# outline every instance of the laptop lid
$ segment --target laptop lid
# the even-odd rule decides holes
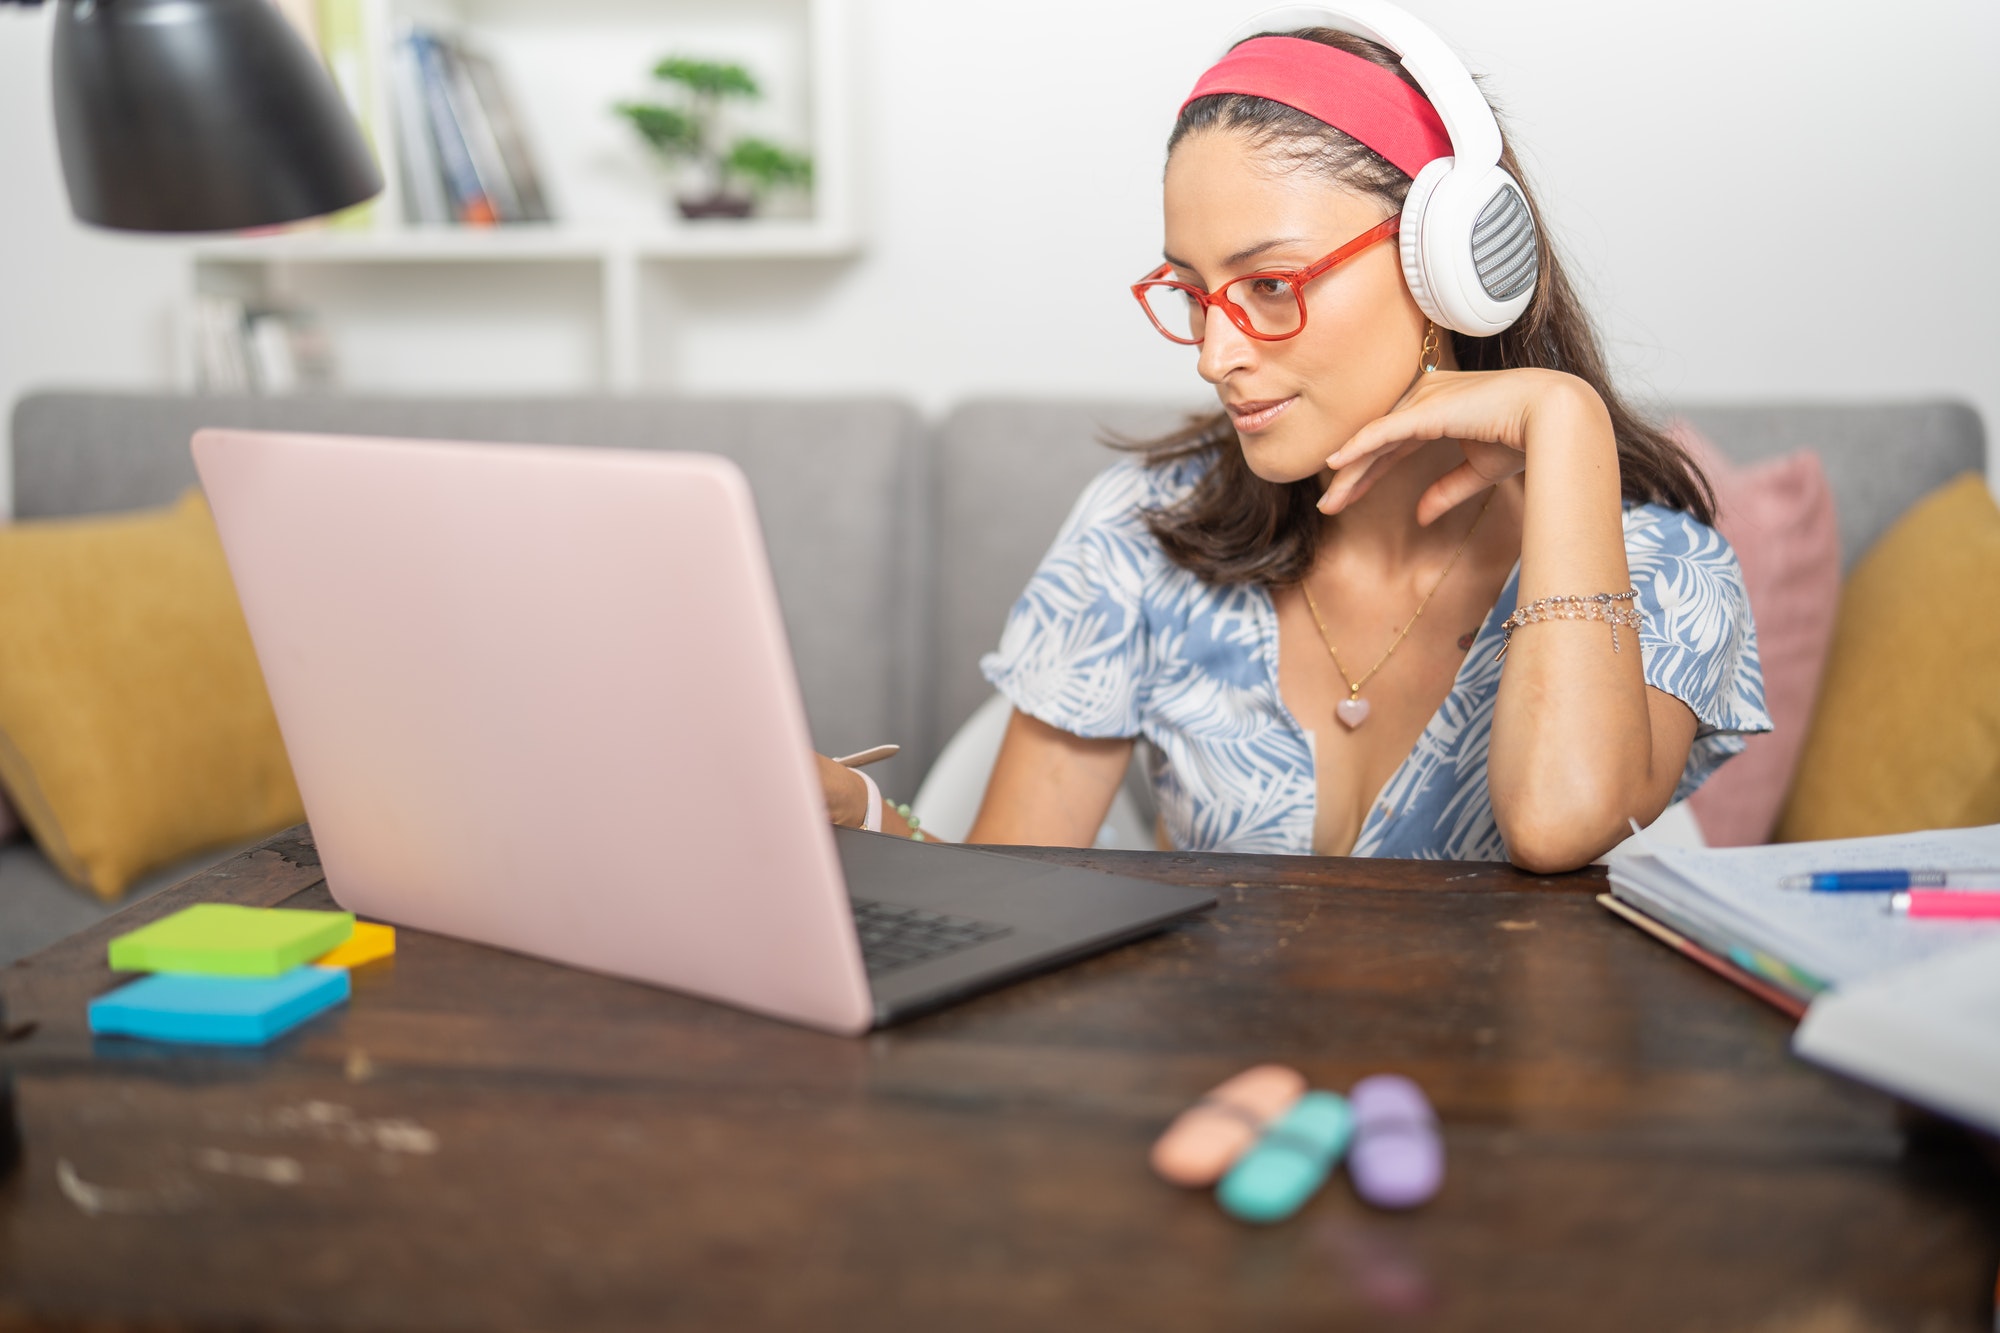
[[[835,1032],[860,1033],[871,1025],[871,999],[812,754],[809,733],[748,484],[732,462],[705,455],[204,430],[192,446],[335,900],[349,911],[676,989]]]

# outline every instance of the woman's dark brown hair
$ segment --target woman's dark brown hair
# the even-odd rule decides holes
[[[1148,515],[1148,526],[1171,560],[1211,583],[1281,586],[1297,582],[1312,568],[1322,530],[1317,479],[1273,484],[1249,469],[1226,412],[1193,420],[1179,432],[1140,445],[1156,465],[1213,451],[1217,459],[1185,499]],[[1568,372],[1595,389],[1611,415],[1624,498],[1682,509],[1706,524],[1714,524],[1713,493],[1704,475],[1674,440],[1632,410],[1611,385],[1598,336],[1559,264],[1533,197],[1503,136],[1501,163],[1519,182],[1535,220],[1540,278],[1535,295],[1514,325],[1488,338],[1452,333],[1457,364],[1463,371],[1531,367]],[[1184,109],[1169,140],[1168,154],[1189,135],[1212,131],[1238,132],[1281,169],[1314,171],[1400,210],[1412,179],[1352,137],[1296,109],[1246,94],[1218,94],[1195,100]],[[1390,50],[1334,29],[1312,28],[1286,34],[1332,45],[1381,65],[1416,86]]]

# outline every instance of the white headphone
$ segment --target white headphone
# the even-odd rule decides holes
[[[1403,207],[1400,226],[1401,261],[1407,285],[1422,311],[1438,325],[1473,336],[1495,335],[1512,325],[1533,298],[1538,272],[1535,226],[1519,184],[1499,163],[1502,144],[1497,122],[1465,66],[1434,31],[1408,12],[1384,0],[1345,0],[1337,4],[1284,5],[1262,11],[1234,31],[1224,51],[1259,33],[1284,33],[1307,27],[1328,27],[1379,43],[1394,51],[1438,113],[1451,139],[1454,156],[1433,160],[1416,175]]]

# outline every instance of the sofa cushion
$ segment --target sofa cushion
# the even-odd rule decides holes
[[[0,773],[37,842],[67,879],[111,900],[147,870],[199,851],[290,826],[303,817],[283,745],[211,518],[197,491],[170,508],[104,517],[19,523],[0,532],[0,688]]]
[[[1804,744],[1829,647],[1840,596],[1840,548],[1833,498],[1817,454],[1804,450],[1744,467],[1735,465],[1683,422],[1675,433],[1709,477],[1717,495],[1719,529],[1737,554],[1756,627],[1766,700],[1774,730],[1747,738],[1743,752],[1724,765],[1688,801],[1708,846],[1739,846],[1765,843],[1774,829]]]
[[[1900,520],[1854,569],[1843,595],[1826,677],[1794,786],[1776,833],[1781,842],[1841,838],[2000,822],[2000,598],[2000,513],[1983,477],[1970,473],[1925,499]]]

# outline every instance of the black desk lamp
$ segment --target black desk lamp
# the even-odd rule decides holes
[[[269,0],[57,0],[53,56],[53,98],[60,155],[73,211],[83,221],[110,228],[162,232],[230,230],[267,226],[336,211],[377,195],[384,185],[378,166],[325,67]],[[0,4],[37,5],[41,0],[0,0]]]

